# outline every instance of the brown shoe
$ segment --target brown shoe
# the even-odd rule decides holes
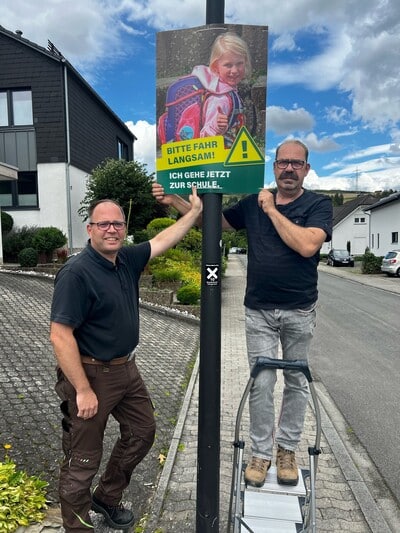
[[[277,480],[279,484],[286,485],[293,485],[293,486],[298,484],[298,468],[295,457],[295,452],[287,450],[279,446],[278,446],[276,463],[277,465]]]
[[[260,487],[264,484],[267,472],[271,465],[271,461],[263,458],[253,456],[250,462],[246,468],[244,476],[245,482],[252,486],[256,487]]]

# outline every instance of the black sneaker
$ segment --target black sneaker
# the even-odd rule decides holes
[[[107,524],[114,529],[127,529],[133,525],[135,520],[133,513],[129,510],[125,509],[122,504],[114,506],[107,505],[97,499],[93,493],[92,498],[92,510],[103,515]]]

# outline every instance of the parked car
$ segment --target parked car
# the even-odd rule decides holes
[[[327,259],[327,264],[333,266],[347,266],[354,267],[354,259],[352,255],[350,255],[348,251],[343,249],[331,249],[328,254]]]
[[[389,276],[395,276],[400,277],[400,250],[392,250],[387,253],[384,257],[382,261],[381,267],[381,271],[385,273]]]
[[[247,253],[247,249],[245,248],[235,247],[231,247],[229,251],[230,254],[245,254]]]

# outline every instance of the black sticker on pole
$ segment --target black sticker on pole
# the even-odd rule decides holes
[[[209,286],[217,286],[219,283],[219,268],[220,268],[218,264],[207,264],[206,267],[206,285]]]

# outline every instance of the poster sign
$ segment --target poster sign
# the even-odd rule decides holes
[[[254,193],[264,185],[265,121],[267,64],[267,27],[217,24],[182,30],[157,33],[157,181],[162,184],[166,193],[190,194],[192,186],[196,186],[199,192],[240,193]]]

